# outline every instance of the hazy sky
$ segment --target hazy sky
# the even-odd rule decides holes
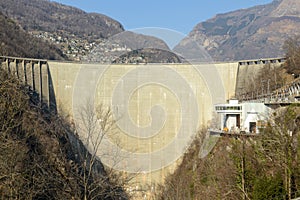
[[[75,6],[76,7],[88,12],[95,12],[107,15],[120,22],[126,30],[131,29],[147,27],[158,27],[172,29],[181,32],[185,34],[189,33],[196,24],[212,17],[217,14],[235,10],[268,3],[272,2],[272,0],[145,0],[147,1],[139,0],[53,0],[63,4]]]

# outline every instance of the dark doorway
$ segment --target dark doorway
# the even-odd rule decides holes
[[[241,128],[240,125],[240,115],[239,113],[236,117],[236,126],[240,129]]]
[[[256,122],[251,122],[249,123],[250,127],[249,125],[250,129],[249,128],[250,132],[251,133],[256,133]]]

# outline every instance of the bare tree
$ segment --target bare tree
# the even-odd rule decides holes
[[[33,93],[26,88],[13,76],[0,69],[0,199],[127,199],[127,195],[123,187],[127,183],[127,179],[110,169],[103,166],[96,154],[99,149],[105,133],[111,132],[114,122],[111,117],[111,111],[100,106],[95,112],[88,107],[83,111],[85,119],[85,124],[89,132],[88,137],[88,141],[90,145],[90,151],[88,151],[80,140],[75,136],[69,123],[60,116],[51,113],[39,105],[37,101],[29,94]],[[99,123],[98,127],[92,124]]]
[[[300,63],[300,35],[296,35],[296,36],[290,38],[286,40],[283,47],[285,51],[286,55],[286,62],[284,66],[286,69],[288,73],[298,76],[300,75],[300,67],[299,69]]]
[[[270,121],[269,125],[264,131],[261,136],[261,140],[258,144],[260,148],[261,156],[269,165],[273,167],[275,171],[281,172],[285,190],[287,193],[287,199],[291,199],[297,196],[297,192],[299,196],[300,179],[299,175],[299,157],[300,151],[298,143],[300,138],[299,134],[300,109],[296,106],[290,106],[290,107],[281,109],[277,112],[272,121]]]
[[[275,66],[269,65],[271,64],[267,64],[262,68],[260,69],[256,76],[251,77],[251,79],[245,84],[245,88],[243,88],[243,94],[237,94],[237,98],[241,98],[250,99],[255,98],[258,96],[269,95],[275,90],[285,85],[287,81],[285,71],[283,67]]]
[[[109,155],[100,149],[105,137],[114,136],[117,134],[115,127],[116,122],[113,118],[112,111],[108,106],[107,108],[101,104],[95,108],[93,104],[88,101],[84,107],[80,108],[80,122],[77,128],[80,137],[87,149],[80,152],[81,167],[83,191],[84,189],[83,199],[96,199],[100,197],[105,198],[109,198],[128,199],[128,194],[123,190],[132,178],[131,176],[125,176],[123,172],[118,172],[109,167],[105,167],[101,162],[101,157],[107,156],[105,157],[111,156],[111,159],[117,162],[121,159],[117,152],[113,152]]]

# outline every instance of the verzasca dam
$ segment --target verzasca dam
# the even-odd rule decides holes
[[[201,127],[207,127],[212,119],[214,104],[224,103],[241,91],[245,85],[249,82],[251,77],[256,76],[259,70],[268,63],[274,66],[279,66],[284,62],[284,58],[265,59],[220,63],[174,64],[93,64],[74,62],[61,62],[21,58],[5,57],[0,57],[1,67],[15,75],[24,83],[37,93],[42,103],[52,109],[65,116],[70,116],[70,120],[75,126],[80,126],[82,118],[81,111],[89,104],[95,107],[101,105],[111,109],[115,123],[114,134],[107,133],[101,142],[98,154],[104,164],[127,173],[137,173],[135,180],[136,185],[150,185],[154,183],[161,182],[168,173],[173,172],[191,139]],[[86,137],[84,132],[78,131],[79,136],[84,139]]]

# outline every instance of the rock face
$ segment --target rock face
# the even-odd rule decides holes
[[[53,33],[60,30],[65,32],[66,34],[70,35],[74,34],[80,37],[87,37],[90,39],[95,39],[108,37],[124,30],[120,23],[104,15],[92,13],[87,13],[79,9],[46,0],[0,0],[0,11],[7,16],[13,19],[23,27],[26,31],[41,31]]]
[[[187,38],[183,39],[175,48],[175,50],[189,45],[191,41],[195,41],[204,48],[213,59],[219,61],[226,61],[248,59],[253,59],[271,57],[276,57],[285,56],[282,48],[283,42],[289,37],[291,37],[300,32],[300,0],[274,0],[272,3],[264,5],[252,7],[253,8],[239,10],[223,14],[218,14],[213,18],[196,25]]]

